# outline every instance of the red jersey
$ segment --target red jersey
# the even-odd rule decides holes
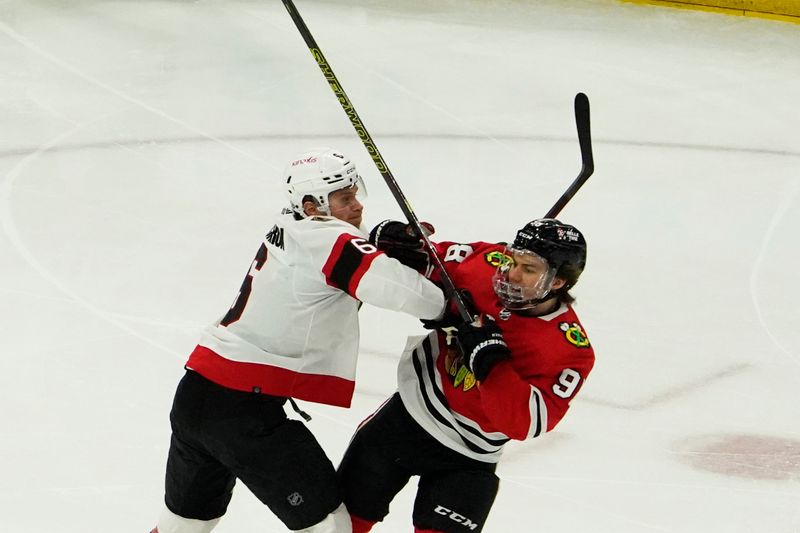
[[[513,357],[496,364],[484,382],[479,383],[460,361],[454,348],[447,345],[445,332],[437,331],[427,336],[410,339],[398,369],[399,391],[404,404],[416,421],[440,442],[460,453],[485,462],[496,462],[509,439],[522,440],[539,436],[553,429],[563,417],[594,365],[594,353],[584,329],[571,306],[564,305],[548,315],[534,317],[511,313],[502,306],[492,288],[492,278],[505,252],[505,246],[480,242],[470,244],[438,243],[437,248],[456,287],[470,290],[477,312],[492,315],[502,332]]]

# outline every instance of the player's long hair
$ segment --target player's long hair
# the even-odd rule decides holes
[[[576,265],[566,264],[561,266],[555,276],[564,280],[565,285],[553,292],[558,297],[559,303],[566,305],[571,305],[577,300],[569,291],[577,282],[579,277],[582,272]]]

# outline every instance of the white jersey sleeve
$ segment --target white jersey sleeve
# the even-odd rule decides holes
[[[431,319],[439,317],[444,310],[445,300],[443,293],[436,285],[414,270],[389,257],[370,243],[361,231],[344,222],[328,218],[323,225],[318,222],[314,230],[315,238],[325,241],[327,245],[308,247],[312,264],[319,265],[328,285],[338,288],[359,300],[377,307],[404,312],[418,318]],[[331,235],[336,239],[331,243]]]

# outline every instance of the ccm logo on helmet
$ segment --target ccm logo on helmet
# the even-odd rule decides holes
[[[446,516],[452,520],[472,530],[474,530],[479,526],[468,518],[442,506],[438,505],[434,510],[436,513],[441,515]]]
[[[293,161],[291,165],[293,167],[301,164],[312,163],[316,162],[317,158],[313,156],[311,157],[305,158]]]

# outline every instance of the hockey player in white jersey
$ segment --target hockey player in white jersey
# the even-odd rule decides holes
[[[268,229],[230,310],[218,321],[206,329],[186,364],[186,374],[178,386],[170,417],[173,432],[167,462],[165,508],[153,533],[205,533],[211,531],[226,511],[237,477],[292,530],[310,533],[351,532],[350,520],[337,489],[334,467],[310,431],[299,421],[287,419],[283,405],[294,398],[349,408],[353,393],[359,334],[357,311],[361,301],[430,320],[442,316],[445,300],[441,290],[424,277],[371,245],[361,227],[363,206],[358,198],[366,191],[354,164],[337,150],[319,149],[303,154],[288,165],[284,178],[291,206]]]

